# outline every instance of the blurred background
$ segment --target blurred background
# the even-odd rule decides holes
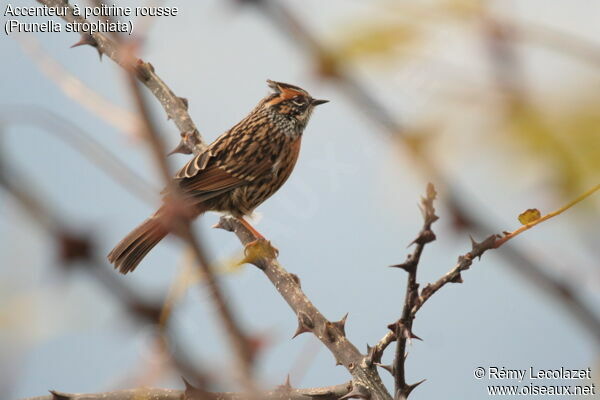
[[[346,333],[363,352],[380,339],[402,311],[406,273],[386,267],[403,261],[423,221],[417,206],[429,180],[439,188],[437,240],[426,248],[418,273],[422,285],[435,280],[454,266],[457,256],[470,250],[469,233],[477,239],[520,226],[516,216],[527,208],[539,208],[543,214],[555,210],[598,183],[600,175],[600,4],[581,0],[567,2],[446,0],[416,1],[273,1],[274,7],[240,1],[167,1],[162,4],[179,7],[179,16],[133,20],[134,36],[143,38],[141,54],[178,96],[188,98],[190,114],[208,142],[242,119],[267,92],[266,78],[295,84],[330,102],[316,110],[305,132],[300,159],[290,181],[259,209],[253,224],[280,249],[280,263],[301,278],[304,291],[329,320],[337,320],[349,311]],[[211,373],[217,390],[234,390],[237,386],[229,371],[232,358],[206,290],[189,272],[190,257],[175,238],[160,244],[134,273],[125,277],[111,270],[104,257],[117,241],[157,208],[162,183],[145,142],[131,128],[133,105],[121,68],[89,46],[68,48],[79,39],[74,33],[1,34],[0,147],[3,172],[53,210],[76,237],[92,237],[105,274],[94,272],[77,262],[66,265],[56,241],[4,190],[0,196],[0,392],[11,398],[44,395],[49,388],[67,392],[95,392],[140,386],[182,388],[180,377],[156,342],[156,326],[135,318],[111,289],[126,284],[148,301],[158,301],[174,292],[169,330],[177,339],[177,350]],[[486,255],[463,275],[464,284],[446,286],[426,304],[416,318],[413,331],[424,340],[410,345],[406,371],[409,382],[427,379],[410,398],[483,398],[487,381],[473,379],[474,367],[590,368],[597,380],[599,334],[560,299],[525,276],[530,264],[509,255],[517,250],[552,279],[566,285],[600,319],[600,197],[595,196]],[[250,266],[234,268],[242,248],[233,234],[210,228],[219,217],[212,213],[194,223],[223,279],[226,292],[246,330],[263,340],[258,377],[267,388],[282,383],[289,373],[294,387],[329,386],[351,378],[315,338],[304,334],[291,341],[297,319],[261,272]],[[149,98],[165,140],[174,148],[180,136],[155,99]],[[139,177],[132,179],[108,161],[96,161],[100,145]],[[189,157],[177,154],[169,159],[174,169],[182,166]],[[37,5],[34,1],[17,0],[14,5]],[[392,388],[392,378],[383,370],[381,375]],[[23,23],[45,19],[21,17]],[[117,4],[135,6],[138,2],[124,1]]]

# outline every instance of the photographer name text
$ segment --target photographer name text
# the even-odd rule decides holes
[[[591,368],[583,369],[568,369],[563,367],[556,369],[535,369],[532,367],[525,369],[511,369],[504,367],[488,367],[487,375],[488,379],[507,380],[517,380],[520,382],[526,379],[533,380],[540,380],[544,379],[549,380],[568,380],[591,379]]]

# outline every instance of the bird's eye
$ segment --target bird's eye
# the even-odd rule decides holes
[[[307,103],[306,99],[302,98],[296,98],[298,99],[293,99],[292,102],[295,105],[299,107],[303,107],[307,105]]]

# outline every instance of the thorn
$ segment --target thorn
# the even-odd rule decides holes
[[[459,271],[450,281],[452,283],[463,283],[463,280]]]
[[[181,379],[183,380],[185,387],[185,391],[196,389],[195,388],[186,378],[182,376]]]
[[[431,229],[427,229],[422,231],[421,231],[419,235],[410,245],[415,244],[419,244],[423,245],[431,242],[435,240],[436,239],[436,235],[434,233]]]
[[[222,224],[222,222],[220,218],[219,221],[210,227],[213,229],[225,229],[225,228]]]
[[[292,388],[290,378],[290,374],[287,374],[286,379],[284,385],[290,389]]]
[[[187,98],[182,97],[178,97],[178,98],[183,104],[186,110],[190,109],[189,108],[189,102]]]
[[[276,391],[280,392],[284,392],[286,393],[291,392],[293,388],[292,388],[290,380],[290,374],[287,374],[284,384],[277,386]]]
[[[292,339],[296,338],[298,336],[303,333],[310,332],[311,332],[311,330],[302,325],[299,324],[297,328],[292,337]]]
[[[136,61],[135,70],[137,75],[139,79],[145,82],[149,81],[151,77],[150,71],[151,73],[153,69],[150,64],[143,61],[143,60],[138,58]]]
[[[292,338],[293,339],[299,335],[306,332],[311,332],[314,327],[314,324],[312,320],[305,312],[301,311],[298,314],[298,326]]]
[[[346,313],[341,320],[331,323],[341,331],[343,336],[346,336],[345,328],[345,324],[348,316],[348,313]]]
[[[212,228],[221,229],[231,232],[234,232],[235,229],[231,226],[229,217],[223,216],[221,216],[219,220]]]
[[[301,287],[301,283],[300,278],[295,274],[291,273],[289,274],[292,280],[300,287]]]
[[[375,363],[373,364],[381,368],[382,368],[387,371],[394,376],[394,369],[392,365],[391,364],[387,364]]]
[[[475,252],[479,244],[479,243],[475,241],[471,234],[469,234],[469,238],[471,243],[472,248],[471,252]]]
[[[376,346],[374,347],[367,345],[367,352],[366,361],[368,366],[370,366],[374,363],[377,363],[381,361],[381,354],[377,354],[376,351]]]
[[[183,398],[187,399],[200,398],[206,398],[207,394],[203,389],[196,387],[193,385],[183,377],[182,377],[185,387],[184,394]]]
[[[416,383],[410,385],[406,385],[403,391],[406,398],[410,395],[413,390],[421,384],[427,380],[425,379],[422,380]]]
[[[414,271],[416,267],[416,262],[414,259],[412,254],[409,254],[407,257],[405,262],[400,264],[389,266],[392,268],[399,268],[404,270],[409,273],[414,272]],[[408,245],[412,245],[412,243]]]
[[[472,257],[476,257],[480,259],[484,252],[495,247],[496,240],[501,236],[494,234],[487,237],[486,239],[479,243],[474,240],[470,234],[469,236],[471,241],[472,247],[471,253]]]
[[[156,72],[155,71],[155,69],[153,65],[149,62],[146,63],[146,64],[152,73]]]
[[[387,328],[391,330],[392,332],[396,333],[397,328],[400,323],[400,321],[397,321],[387,325]]]
[[[184,141],[185,140],[181,140],[175,148],[166,155],[170,156],[174,154],[191,154],[192,152]]]
[[[344,365],[337,359],[336,358],[336,362],[335,366],[339,366]]]
[[[52,390],[49,390],[50,394],[51,392],[52,398],[54,400],[70,400],[71,398],[71,396],[69,394],[56,391]]]
[[[98,46],[98,42],[96,40],[91,34],[87,33],[82,33],[81,35],[81,39],[70,47],[73,48],[85,45],[88,45],[95,48],[97,51],[99,55],[100,60],[102,60],[102,52]]]
[[[365,387],[361,385],[357,384],[353,384],[353,387],[351,391],[338,399],[341,400],[355,398],[370,399],[371,397],[369,390]]]
[[[409,329],[403,326],[402,328],[403,330],[403,335],[406,339],[410,340],[411,339],[416,339],[422,341],[422,339],[413,333],[412,330]]]

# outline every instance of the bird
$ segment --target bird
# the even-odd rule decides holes
[[[289,177],[298,159],[303,133],[315,107],[329,100],[313,99],[306,90],[290,84],[267,80],[271,92],[261,100],[245,118],[221,135],[204,150],[187,162],[172,179],[171,185],[188,206],[188,218],[195,218],[209,211],[221,212],[235,217],[259,239],[265,238],[243,218],[251,215],[256,208],[281,188]],[[148,253],[165,237],[171,232],[168,222],[168,208],[169,194],[166,189],[161,207],[120,241],[108,255],[108,259],[120,273],[126,274],[134,270]]]

